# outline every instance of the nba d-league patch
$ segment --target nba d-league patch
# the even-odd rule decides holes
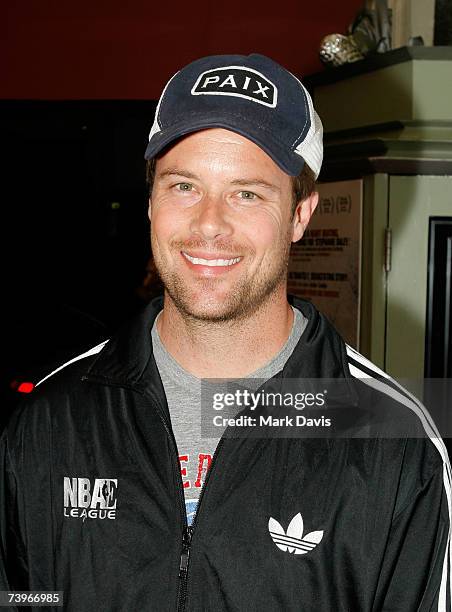
[[[191,91],[191,95],[215,95],[232,96],[244,98],[272,108],[276,107],[277,103],[278,91],[276,86],[261,73],[252,69],[236,66],[229,66],[220,68],[208,70],[202,73],[198,78]]]

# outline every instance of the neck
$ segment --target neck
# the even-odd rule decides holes
[[[267,301],[245,319],[220,322],[211,322],[198,320],[188,317],[179,310],[165,291],[164,308],[157,322],[157,327],[162,343],[175,360],[186,370],[198,378],[238,378],[246,376],[263,366],[279,352],[289,337],[293,322],[293,312],[287,300],[285,287],[278,295]]]

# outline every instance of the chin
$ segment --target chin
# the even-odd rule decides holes
[[[230,304],[226,298],[221,298],[210,296],[202,296],[189,300],[178,300],[174,302],[178,309],[190,318],[202,321],[218,322],[236,319],[239,314],[235,305]]]
[[[206,279],[194,285],[187,283],[179,276],[168,276],[165,280],[166,292],[176,308],[183,316],[195,320],[207,322],[231,322],[247,319],[262,306],[277,299],[284,287],[285,269],[281,269],[279,274],[274,274],[263,279],[254,279],[250,282],[247,278],[226,286],[215,279]]]
[[[172,291],[167,289],[168,293],[175,306],[183,316],[188,317],[193,320],[208,322],[223,322],[237,320],[242,318],[246,315],[250,304],[240,299],[236,292],[232,291],[227,293],[223,292],[214,294],[212,292],[204,291],[199,292],[193,291]]]

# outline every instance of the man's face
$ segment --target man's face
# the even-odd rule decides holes
[[[180,140],[157,160],[154,185],[150,202],[151,237],[154,259],[170,299],[183,314],[199,320],[220,321],[239,319],[250,315],[267,301],[285,298],[288,259],[291,242],[300,239],[308,220],[300,207],[292,219],[292,179],[280,169],[266,153],[251,141],[233,132],[222,129],[209,129],[192,134]]]

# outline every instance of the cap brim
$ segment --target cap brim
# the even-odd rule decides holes
[[[155,157],[167,147],[182,137],[195,132],[211,128],[223,128],[237,133],[253,142],[258,146],[285,172],[291,176],[298,176],[303,168],[305,162],[303,158],[296,153],[287,150],[287,146],[280,144],[275,136],[264,129],[250,129],[249,121],[240,121],[240,117],[234,116],[229,122],[222,113],[222,117],[205,116],[189,123],[185,121],[183,125],[173,125],[154,134],[148,144],[145,153],[145,159],[150,159]]]

